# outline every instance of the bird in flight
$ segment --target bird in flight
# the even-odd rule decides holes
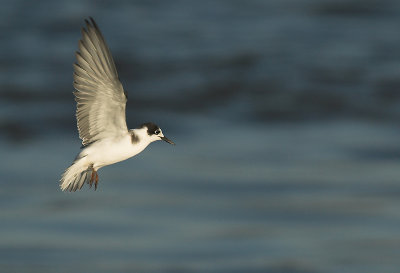
[[[172,141],[164,136],[161,128],[151,122],[144,123],[135,129],[127,129],[125,109],[127,100],[127,95],[122,86],[110,51],[95,21],[90,16],[89,20],[85,20],[86,28],[82,28],[82,38],[79,42],[79,52],[76,52],[76,63],[74,63],[74,80],[73,85],[76,90],[74,94],[77,104],[76,117],[79,136],[82,141],[81,151],[77,156],[71,166],[64,172],[60,181],[60,186],[63,191],[75,191],[82,188],[85,182],[97,189],[98,179],[97,171],[102,167],[122,161],[139,154],[152,142],[162,140],[174,145]]]

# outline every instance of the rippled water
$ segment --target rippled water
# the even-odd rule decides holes
[[[296,272],[397,272],[400,265],[400,200],[399,86],[400,4],[396,1],[256,1],[175,1],[72,1],[2,2],[0,32],[0,266],[0,272],[253,272],[291,273]],[[79,150],[80,144],[75,126],[72,90],[72,64],[83,19],[89,15],[93,16],[101,27],[114,55],[122,81],[129,94],[127,114],[130,126],[151,120],[160,125],[167,136],[176,142],[176,147],[157,142],[135,158],[101,169],[99,189],[95,192],[87,189],[74,193],[63,193],[57,188],[60,176]]]

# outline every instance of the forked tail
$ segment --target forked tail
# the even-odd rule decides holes
[[[80,190],[85,183],[89,183],[91,187],[94,182],[95,186],[95,189],[97,189],[98,176],[96,170],[95,171],[92,164],[89,165],[84,157],[80,158],[77,158],[68,169],[64,172],[60,181],[60,188],[64,191],[69,190],[70,192],[73,191]]]

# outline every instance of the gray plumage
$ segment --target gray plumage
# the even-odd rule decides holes
[[[119,80],[113,59],[109,49],[99,29],[94,20],[90,17],[90,22],[86,20],[86,29],[82,28],[82,38],[79,42],[79,52],[75,52],[77,61],[74,65],[74,81],[73,85],[76,90],[74,93],[77,104],[76,116],[79,135],[84,146],[97,140],[111,136],[122,135],[126,133],[127,129],[125,113],[127,97]]]

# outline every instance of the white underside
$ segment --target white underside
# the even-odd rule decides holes
[[[79,155],[85,162],[87,166],[93,165],[93,167],[96,171],[100,168],[109,165],[125,160],[136,155],[144,150],[148,146],[150,142],[142,138],[138,143],[132,143],[131,137],[128,133],[124,136],[113,138],[108,138],[98,141],[83,149]]]
[[[60,186],[62,190],[71,189],[74,191],[81,188],[82,185],[89,180],[91,176],[87,176],[89,171],[92,176],[92,166],[95,171],[101,168],[127,159],[136,155],[141,152],[153,141],[160,140],[160,136],[149,136],[147,133],[147,128],[128,130],[125,135],[120,135],[104,138],[93,143],[83,149],[79,154],[73,163],[64,173],[60,181]],[[132,142],[132,138],[131,133],[134,133],[136,142]]]

